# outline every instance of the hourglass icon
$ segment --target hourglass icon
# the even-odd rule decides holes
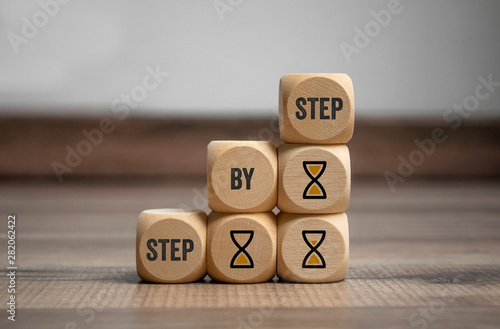
[[[230,267],[233,268],[254,268],[254,264],[253,260],[247,251],[245,250],[251,242],[253,238],[254,234],[254,230],[231,230],[230,235],[231,239],[238,249],[231,260]],[[246,241],[243,245],[241,240]]]
[[[318,180],[321,177],[325,170],[327,165],[326,161],[303,161],[303,167],[306,173],[311,180],[304,190],[303,195],[303,199],[326,199],[327,196],[324,188]]]
[[[324,259],[320,252],[317,250],[323,242],[325,238],[326,234],[326,230],[306,230],[302,232],[302,236],[305,242],[311,249],[306,255],[303,260],[302,264],[302,268],[326,268],[326,264]]]

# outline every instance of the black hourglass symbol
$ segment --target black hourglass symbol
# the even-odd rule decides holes
[[[302,264],[302,268],[326,268],[326,264],[324,259],[320,252],[317,250],[323,242],[325,238],[326,234],[326,230],[306,230],[302,231],[302,235],[305,242],[311,249],[306,255],[303,260]]]
[[[233,257],[230,264],[230,268],[254,268],[253,260],[246,250],[245,250],[251,242],[253,238],[254,234],[254,230],[231,230],[230,233],[231,239],[236,246],[237,246],[238,250]],[[235,235],[248,235],[248,239],[242,247],[235,238]]]
[[[327,197],[325,189],[322,185],[318,180],[321,177],[325,170],[327,165],[326,161],[303,161],[303,167],[306,173],[311,180],[304,190],[303,195],[303,199],[326,199]]]

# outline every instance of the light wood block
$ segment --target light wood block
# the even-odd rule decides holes
[[[208,245],[207,266],[208,274],[213,280],[230,283],[253,283],[264,282],[272,279],[276,271],[276,238],[277,232],[276,217],[272,212],[260,213],[247,213],[243,214],[237,213],[226,213],[212,212],[208,218],[208,230],[207,241]]]
[[[215,211],[226,212],[264,212],[272,210],[276,206],[277,198],[277,165],[277,151],[273,143],[262,141],[213,141],[207,146],[208,156],[208,203],[210,208]]]
[[[206,275],[206,234],[207,216],[203,211],[180,209],[152,209],[143,211],[140,215],[137,226],[136,253],[136,259],[137,273],[142,280],[157,283],[181,283],[197,281]]]
[[[278,147],[279,167],[279,181],[278,208],[282,211],[290,213],[339,213],[345,211],[349,204],[351,179],[349,150],[345,145],[317,145],[291,144],[283,144]]]
[[[318,283],[323,282],[333,282],[342,280],[347,276],[349,253],[349,244],[348,221],[345,213],[333,214],[298,214],[278,213],[278,250],[277,273],[280,278],[285,281]]]
[[[353,84],[351,78],[345,74],[336,74],[325,73],[321,74],[291,74],[285,75],[280,79],[279,96],[279,113],[281,138],[287,143],[330,144],[341,144],[346,143],[352,138],[354,126],[354,99]]]

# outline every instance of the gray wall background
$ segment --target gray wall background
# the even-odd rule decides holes
[[[131,110],[133,115],[218,116],[262,116],[277,112],[278,82],[281,75],[296,72],[346,72],[352,77],[355,85],[357,117],[440,117],[444,111],[473,93],[478,84],[477,77],[492,74],[493,80],[500,82],[500,1],[474,0],[401,0],[401,12],[392,16],[391,21],[348,63],[340,47],[342,41],[354,45],[355,27],[363,28],[374,19],[369,12],[387,9],[389,1],[310,1],[220,0],[232,9],[219,16],[212,1],[190,1],[74,0],[60,6],[57,13],[15,52],[9,37],[14,33],[21,37],[25,18],[30,22],[42,10],[37,1],[0,0],[0,115],[23,114],[110,115],[113,101],[142,83],[147,67],[159,66],[170,75]],[[500,108],[500,89],[480,104],[480,110],[473,114],[478,117],[498,117]]]

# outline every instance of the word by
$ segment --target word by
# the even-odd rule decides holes
[[[245,177],[246,183],[246,189],[250,191],[251,185],[251,179],[253,175],[254,171],[255,168],[250,168],[250,171],[247,171],[247,168],[240,169],[238,168],[231,168],[231,190],[238,190],[242,188],[242,172]]]

